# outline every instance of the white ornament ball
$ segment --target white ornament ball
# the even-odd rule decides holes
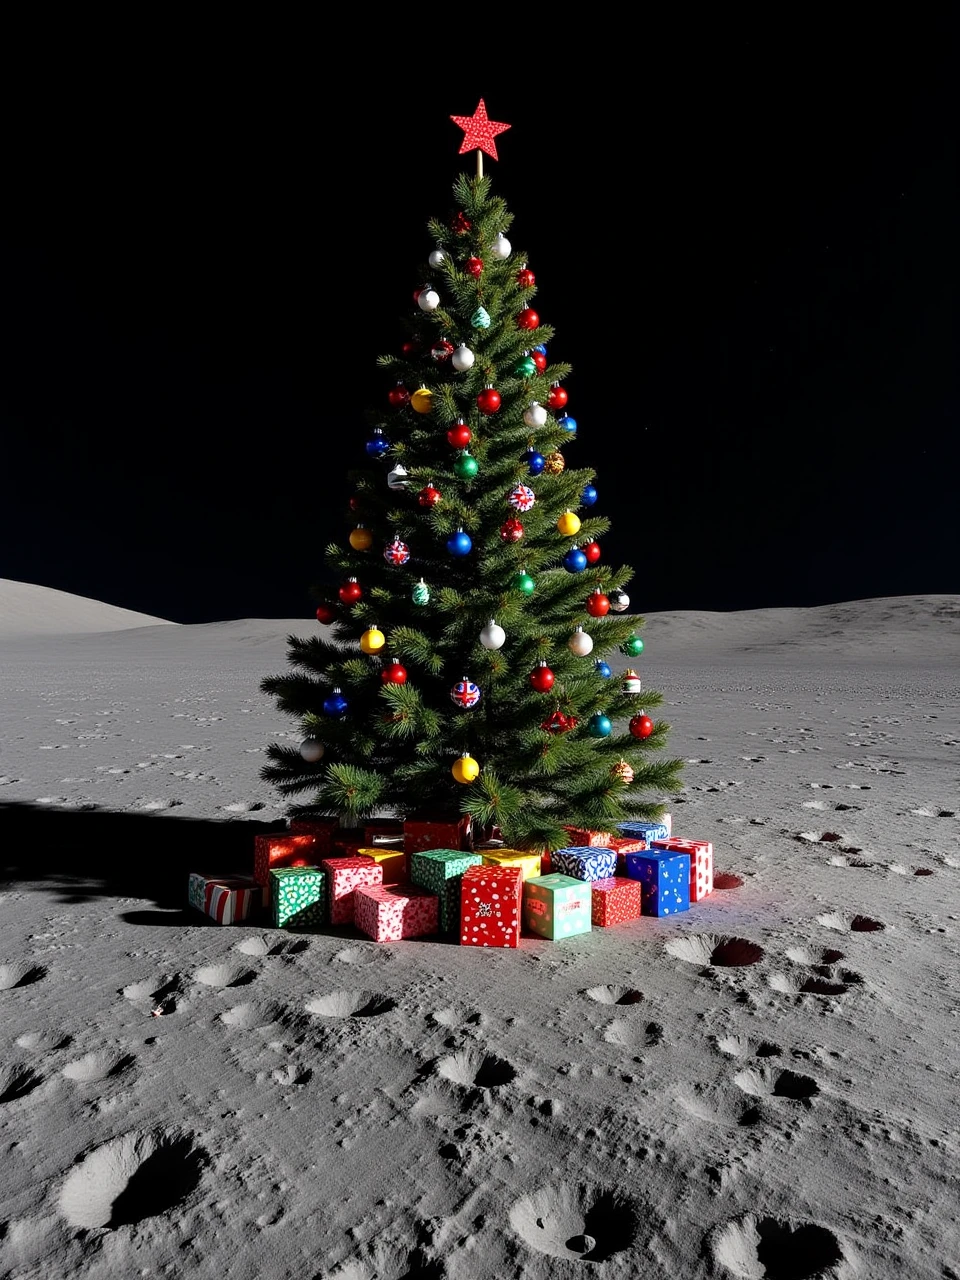
[[[440,268],[446,260],[447,255],[441,248],[436,248],[429,254],[429,263],[432,268]]]
[[[512,247],[510,242],[502,232],[499,232],[490,250],[490,256],[498,260],[504,260],[509,257],[512,251]]]
[[[317,762],[323,757],[325,750],[324,746],[319,740],[308,738],[302,741],[299,750],[300,754],[304,761],[311,763]]]
[[[427,286],[419,293],[417,301],[419,308],[425,312],[431,312],[436,310],[440,303],[440,298],[438,293],[431,287]]]
[[[524,423],[531,428],[538,428],[544,426],[547,421],[547,412],[545,408],[537,402],[532,402],[523,415]]]
[[[630,603],[630,598],[624,591],[617,589],[609,593],[610,606],[613,611],[618,613],[626,611]]]
[[[499,650],[506,641],[506,634],[503,628],[492,619],[491,619],[481,631],[479,639],[484,648],[491,650]]]
[[[387,474],[387,481],[388,487],[392,490],[402,490],[406,488],[409,482],[407,478],[408,474],[407,470],[399,463]]]
[[[455,369],[460,372],[464,372],[472,368],[475,362],[475,354],[464,344],[460,344],[455,350],[451,357],[451,362]]]
[[[568,641],[568,647],[575,655],[583,657],[588,655],[593,651],[594,643],[590,635],[585,632],[582,627],[578,626]]]

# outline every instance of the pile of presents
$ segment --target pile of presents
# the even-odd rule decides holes
[[[711,842],[674,837],[669,814],[660,822],[627,822],[619,825],[619,837],[569,826],[570,846],[552,852],[532,853],[505,848],[497,840],[473,847],[470,818],[453,821],[375,821],[358,830],[343,830],[335,819],[294,819],[282,831],[254,836],[253,876],[190,873],[188,890],[189,904],[222,924],[266,921],[278,928],[315,930],[350,925],[378,943],[437,934],[458,935],[462,946],[517,947],[522,934],[557,940],[649,916],[665,917],[686,910],[713,891],[713,851]]]

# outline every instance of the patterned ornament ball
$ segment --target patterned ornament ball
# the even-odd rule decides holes
[[[387,484],[389,489],[395,492],[405,490],[409,483],[409,474],[407,470],[401,463],[397,463],[393,469],[387,474]]]
[[[550,691],[555,683],[555,675],[545,661],[541,660],[530,673],[529,678],[530,685],[535,691],[543,693]]]
[[[597,713],[590,717],[588,724],[588,731],[591,737],[598,738],[607,738],[612,732],[613,726],[609,717],[602,713]]]
[[[303,760],[308,763],[315,763],[322,759],[325,752],[324,744],[315,738],[306,738],[300,743],[299,752]]]
[[[411,591],[411,601],[415,606],[420,607],[426,606],[429,602],[431,597],[429,588],[422,578],[419,582],[414,585]]]
[[[331,693],[323,702],[323,711],[326,716],[333,718],[339,717],[345,714],[348,708],[348,703],[339,687],[333,689]]]
[[[564,568],[571,573],[579,573],[584,571],[587,567],[587,558],[583,551],[577,547],[572,547],[565,555],[562,562]]]
[[[512,583],[513,588],[521,594],[529,597],[535,592],[535,582],[533,578],[526,570],[522,570],[513,578]]]
[[[362,597],[362,591],[355,577],[350,577],[339,589],[338,594],[342,603],[346,605],[351,605],[359,601]]]
[[[545,456],[545,463],[544,470],[547,474],[556,476],[562,473],[565,467],[565,460],[562,454],[558,451],[553,451]]]
[[[498,232],[496,238],[490,248],[490,255],[495,259],[501,261],[506,260],[510,255],[512,251],[512,245],[503,232]]]
[[[495,620],[490,619],[481,631],[479,637],[481,645],[486,649],[492,651],[499,650],[504,645],[506,638],[506,632]]]
[[[484,307],[480,306],[472,314],[470,322],[472,327],[478,329],[486,329],[490,327],[491,321],[491,317]]]
[[[654,722],[648,715],[642,713],[630,719],[629,726],[630,733],[635,737],[642,740],[647,738],[654,732]]]
[[[625,760],[622,759],[613,765],[610,771],[611,777],[627,785],[632,783],[635,775],[634,770],[630,764]]]
[[[620,645],[620,652],[629,657],[636,657],[641,655],[644,649],[644,642],[638,635],[634,634],[629,637]]]
[[[592,540],[582,545],[582,550],[589,564],[596,564],[601,559],[602,553],[599,543],[594,540]]]
[[[474,352],[462,343],[455,350],[451,357],[451,362],[454,368],[459,372],[465,372],[472,368],[475,362],[475,356]]]
[[[416,301],[419,308],[423,311],[428,313],[434,311],[439,307],[440,301],[440,296],[429,284],[418,292]]]
[[[620,589],[614,589],[609,594],[610,606],[613,611],[619,613],[626,611],[630,603],[630,599],[626,592]]]
[[[568,647],[573,654],[580,657],[588,656],[593,651],[594,643],[591,636],[585,632],[582,626],[577,626],[574,632],[568,640]]]
[[[447,541],[446,545],[448,553],[455,557],[464,557],[470,553],[473,545],[470,536],[462,529],[458,529]]]
[[[394,657],[391,660],[390,664],[382,669],[380,676],[382,683],[386,685],[393,684],[399,685],[407,683],[408,673],[401,663],[399,659]]]
[[[536,499],[534,492],[529,486],[519,484],[508,494],[507,502],[519,512],[527,512],[534,506]]]
[[[370,530],[359,524],[349,535],[349,542],[351,547],[357,551],[365,551],[369,549],[373,542],[373,535]]]
[[[497,412],[501,406],[501,395],[493,386],[487,386],[477,396],[477,405],[482,413],[489,416]]]
[[[421,507],[429,509],[437,505],[441,500],[442,495],[434,486],[431,481],[418,494],[418,502]]]
[[[545,425],[548,417],[546,409],[539,402],[532,402],[524,412],[523,419],[525,425],[532,429],[537,429]]]
[[[540,726],[541,729],[554,735],[570,731],[577,723],[576,717],[565,715],[558,706]]]
[[[384,560],[389,564],[397,566],[405,565],[410,559],[410,550],[408,545],[399,538],[394,538],[384,549]]]
[[[509,516],[505,522],[501,525],[499,532],[501,540],[505,543],[515,543],[520,541],[524,535],[524,528],[522,524],[516,516]]]
[[[367,455],[373,458],[382,458],[388,451],[390,447],[390,443],[384,436],[381,428],[373,428],[372,437],[366,442],[365,449]]]
[[[483,260],[475,256],[471,256],[467,261],[465,265],[466,272],[474,278],[479,278],[483,271]]]
[[[318,622],[324,625],[328,625],[334,621],[336,614],[334,607],[326,603],[322,603],[317,607],[315,615]]]
[[[549,392],[547,402],[548,407],[552,410],[561,409],[565,407],[568,401],[568,392],[558,383],[553,383]]]
[[[461,681],[457,682],[450,691],[450,697],[454,704],[463,709],[474,709],[481,700],[481,691],[477,685],[465,677]]]
[[[516,279],[517,284],[522,288],[532,288],[535,284],[535,273],[525,265],[517,272]]]
[[[430,355],[437,363],[442,363],[451,357],[455,349],[452,343],[447,338],[442,338],[431,347]]]
[[[596,588],[587,599],[586,604],[586,609],[590,616],[599,618],[607,615],[610,609],[610,604],[609,599],[603,592],[601,588]]]
[[[525,353],[518,362],[514,370],[515,376],[525,378],[532,378],[537,372],[537,366],[535,360],[529,353]]]
[[[397,383],[388,393],[388,402],[392,408],[401,408],[409,402],[410,397],[410,393],[406,387],[401,383]]]
[[[573,536],[578,532],[581,526],[581,522],[578,516],[574,512],[567,510],[559,517],[556,527],[559,533],[564,536]]]
[[[642,693],[642,681],[636,672],[629,668],[623,675],[621,681],[621,692],[625,694],[635,695]]]
[[[451,769],[452,775],[457,782],[464,785],[471,784],[480,774],[480,765],[469,753],[465,753],[455,761]]]
[[[368,655],[377,653],[383,648],[386,643],[386,636],[378,627],[374,626],[367,629],[361,636],[359,641],[361,650]]]
[[[431,411],[433,402],[433,392],[429,389],[425,387],[420,387],[411,395],[410,400],[411,407],[417,412],[423,415],[427,414]]]
[[[522,330],[533,330],[539,327],[540,323],[540,318],[537,312],[529,307],[525,306],[515,317],[515,322],[518,328]]]
[[[459,479],[466,480],[471,480],[476,476],[479,470],[479,465],[476,459],[469,452],[465,451],[458,456],[454,462],[453,469],[455,474]]]
[[[566,413],[557,420],[557,425],[567,432],[571,436],[576,436],[578,423],[576,419]]]
[[[545,465],[545,460],[543,455],[534,449],[530,448],[521,460],[526,464],[529,475],[534,476],[543,472]]]
[[[451,447],[459,449],[467,448],[472,439],[472,431],[461,417],[447,430],[447,440]]]
[[[592,483],[588,483],[584,488],[581,494],[580,501],[581,505],[586,506],[592,506],[598,501],[598,491]]]
[[[595,670],[597,675],[604,679],[608,679],[612,677],[612,670],[607,662],[602,659],[595,660]]]
[[[548,358],[545,352],[535,348],[532,356],[535,366],[540,375],[546,370],[548,363]]]

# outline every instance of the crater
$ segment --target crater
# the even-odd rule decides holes
[[[30,1052],[47,1053],[68,1047],[72,1042],[72,1038],[68,1035],[59,1032],[39,1031],[26,1033],[17,1038],[16,1043],[20,1048]]]
[[[267,1003],[247,1002],[235,1006],[220,1013],[220,1021],[230,1027],[240,1029],[251,1029],[264,1027],[280,1020],[283,1011],[280,1006]]]
[[[844,953],[835,949],[810,949],[801,947],[790,948],[785,952],[786,958],[797,964],[829,966],[835,964],[844,959]]]
[[[738,937],[708,934],[682,936],[672,939],[665,944],[665,950],[676,959],[701,966],[738,967],[753,965],[764,956],[763,948],[757,943]]]
[[[616,1005],[622,1006],[636,1004],[644,1000],[641,992],[635,988],[618,985],[602,985],[587,989],[582,993],[592,1000],[601,1004]]]
[[[885,927],[884,923],[862,914],[848,914],[840,912],[833,912],[817,916],[817,922],[827,928],[840,932],[871,932],[883,930]]]
[[[388,1013],[396,1007],[396,1001],[378,994],[362,990],[338,990],[309,1000],[305,1006],[306,1012],[329,1018],[373,1017]]]
[[[715,872],[713,884],[715,890],[730,890],[737,889],[743,886],[744,882],[743,878],[733,873]]]
[[[193,976],[194,980],[206,986],[221,989],[247,985],[255,980],[257,973],[252,970],[228,963],[220,963],[202,967],[195,972]]]
[[[509,1214],[510,1225],[526,1245],[540,1253],[573,1262],[603,1262],[630,1248],[637,1239],[641,1218],[638,1207],[620,1192],[586,1184],[572,1186],[545,1187],[521,1198],[512,1207]]]
[[[46,976],[47,971],[44,966],[21,960],[0,964],[0,990],[8,990],[33,984]]]
[[[16,1066],[0,1071],[0,1105],[15,1101],[28,1095],[42,1083],[42,1077],[28,1067],[22,1066]]]
[[[481,1050],[465,1049],[440,1059],[436,1064],[436,1072],[442,1077],[458,1085],[486,1089],[502,1087],[516,1079],[517,1072],[511,1063],[493,1054],[484,1054]]]
[[[202,1147],[197,1146],[191,1136],[175,1129],[149,1131],[132,1131],[95,1148],[82,1158],[66,1179],[58,1197],[59,1211],[71,1227],[84,1230],[113,1229],[163,1214],[182,1204],[197,1187],[208,1158]]]
[[[835,1280],[841,1274],[837,1268],[844,1262],[844,1253],[838,1238],[829,1230],[815,1223],[805,1222],[797,1223],[749,1214],[743,1218],[717,1228],[712,1234],[709,1250],[715,1262],[740,1280]]]
[[[781,1097],[796,1101],[807,1101],[819,1093],[819,1085],[811,1078],[786,1069],[778,1069],[770,1067],[758,1067],[744,1069],[733,1077],[734,1083],[744,1092],[755,1097]]]
[[[119,1075],[128,1070],[134,1065],[135,1059],[131,1054],[124,1055],[116,1051],[105,1050],[90,1052],[79,1059],[66,1065],[62,1070],[63,1076],[77,1083],[91,1083]]]

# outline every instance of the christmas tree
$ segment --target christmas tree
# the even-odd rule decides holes
[[[422,267],[399,353],[379,357],[384,392],[357,447],[344,539],[328,546],[325,559],[337,585],[317,593],[322,634],[288,640],[289,671],[261,682],[283,711],[297,718],[305,738],[299,749],[271,743],[263,776],[288,797],[303,797],[292,812],[338,816],[348,828],[377,813],[437,817],[468,813],[482,832],[498,827],[509,847],[554,849],[570,843],[565,825],[613,832],[620,821],[661,817],[657,794],[679,790],[680,760],[662,759],[669,727],[649,714],[663,702],[632,670],[615,677],[606,658],[618,651],[635,660],[643,651],[642,619],[626,614],[632,568],[605,566],[600,543],[611,522],[596,512],[595,472],[566,458],[578,435],[564,385],[572,366],[552,358],[554,331],[534,310],[535,274],[507,237],[513,218],[483,172],[482,153],[497,159],[495,137],[510,126],[488,120],[482,99],[473,117],[451,117],[465,132],[460,154],[476,149],[477,173],[456,179],[452,215],[428,223],[433,248]]]

